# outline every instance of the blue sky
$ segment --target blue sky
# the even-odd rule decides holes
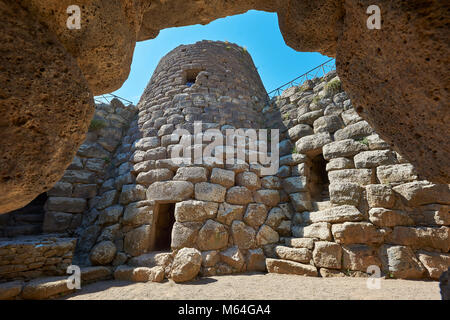
[[[162,30],[156,39],[137,43],[128,80],[114,94],[132,101],[136,104],[139,100],[153,73],[160,59],[174,48],[182,44],[190,44],[203,40],[216,40],[232,42],[247,48],[253,59],[267,91],[274,89],[330,59],[318,53],[312,53],[298,52],[292,49],[285,44],[278,25],[278,18],[276,14],[252,10],[244,14],[238,15],[216,20],[205,26],[198,25]]]

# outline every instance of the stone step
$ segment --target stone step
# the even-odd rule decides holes
[[[172,263],[173,259],[173,253],[166,251],[155,251],[132,258],[127,264],[133,267],[142,267],[151,268],[156,266],[160,266],[165,267]]]
[[[74,290],[68,288],[67,283],[68,277],[64,276],[60,277],[38,278],[27,283],[24,287],[22,292],[21,297],[26,300],[40,300],[58,296],[63,294],[67,294],[73,292]]]
[[[318,275],[317,268],[311,265],[287,260],[267,258],[266,263],[267,269],[269,273],[290,274],[312,276],[317,277]]]
[[[308,263],[311,261],[312,257],[312,253],[309,249],[305,248],[293,248],[285,246],[279,245],[274,248],[276,254],[279,258],[283,260],[288,260],[303,263]]]
[[[285,237],[284,242],[287,247],[298,248],[305,248],[311,250],[314,248],[314,240],[311,238],[286,238]]]

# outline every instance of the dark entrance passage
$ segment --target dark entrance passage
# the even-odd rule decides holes
[[[43,224],[45,212],[44,206],[48,198],[47,194],[43,193],[26,206],[22,208],[0,216],[0,237],[12,237],[30,235],[37,235],[42,234]]]
[[[324,159],[321,153],[312,159],[310,173],[310,192],[312,200],[316,202],[325,201],[329,201],[329,183],[328,174],[326,168],[327,161]]]
[[[168,204],[159,204],[156,209],[154,213],[156,214],[154,220],[153,233],[154,237],[153,242],[153,251],[167,251],[171,249],[171,236],[173,224],[175,223],[175,218],[174,214],[175,208],[175,203],[170,203]]]

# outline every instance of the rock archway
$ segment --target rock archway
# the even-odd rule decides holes
[[[370,123],[380,135],[416,166],[422,176],[436,183],[448,183],[450,162],[450,113],[448,108],[449,58],[450,34],[447,26],[450,16],[450,4],[444,1],[432,0],[377,0],[382,13],[382,29],[368,31],[366,8],[373,3],[366,0],[268,0],[202,1],[96,0],[83,0],[81,6],[81,30],[67,29],[67,8],[74,3],[70,0],[26,0],[14,1],[0,0],[0,18],[5,23],[0,33],[0,84],[0,107],[5,116],[1,119],[0,212],[7,212],[23,206],[58,181],[84,139],[93,111],[92,95],[110,92],[120,87],[128,76],[135,42],[155,38],[161,29],[198,23],[206,24],[215,19],[245,12],[251,9],[278,12],[280,28],[287,44],[298,51],[317,51],[336,58],[339,75],[359,114]]]

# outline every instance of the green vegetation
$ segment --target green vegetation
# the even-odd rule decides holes
[[[282,115],[283,120],[289,120],[290,118],[290,113],[286,113]]]
[[[341,84],[340,80],[337,80],[337,79],[330,82],[325,86],[325,90],[331,94],[333,95],[341,91]]]
[[[312,103],[317,104],[318,104],[321,99],[319,95],[317,95],[313,98]]]
[[[90,124],[89,129],[90,130],[94,131],[102,129],[106,127],[107,125],[105,121],[96,119],[93,119]]]
[[[367,146],[369,146],[369,142],[367,138],[368,137],[364,137],[364,138],[356,140],[358,142]]]
[[[291,153],[294,154],[298,154],[299,153],[297,149],[296,150],[296,146],[294,146]]]

